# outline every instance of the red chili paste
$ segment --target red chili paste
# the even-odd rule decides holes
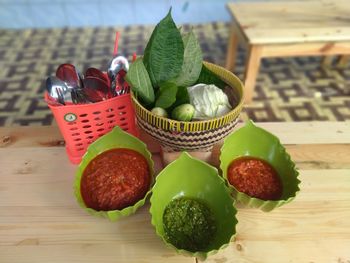
[[[103,152],[93,159],[87,166],[83,173],[81,181],[81,194],[86,206],[93,209],[106,211],[111,210],[119,210],[134,204],[139,200],[143,198],[148,190],[151,182],[151,177],[147,160],[143,155],[131,149],[118,148]]]
[[[283,189],[281,180],[277,172],[270,164],[263,160],[257,158],[251,157],[242,157],[232,161],[228,168],[228,179],[231,185],[232,185],[239,191],[245,193],[250,196],[265,200],[277,200],[281,198]]]

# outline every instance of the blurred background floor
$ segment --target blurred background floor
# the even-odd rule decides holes
[[[96,67],[105,70],[112,53],[115,31],[119,30],[121,34],[119,48],[121,54],[129,56],[134,52],[141,55],[154,26],[127,26],[120,27],[74,28],[50,29],[0,30],[0,126],[21,125],[50,125],[53,121],[52,116],[43,99],[44,87],[43,82],[48,75],[53,75],[58,65],[62,63],[73,63],[82,71],[89,67]],[[320,57],[298,57],[296,58],[280,58],[264,59],[258,76],[253,103],[245,107],[242,116],[243,120],[250,118],[258,122],[273,121],[343,121],[350,120],[350,67],[338,68],[333,65],[322,67]],[[197,35],[203,51],[205,60],[225,66],[227,40],[229,32],[229,23],[207,23],[196,25],[183,25],[184,30],[189,30],[192,26]],[[235,73],[242,79],[244,67],[245,50],[240,50],[238,55]]]

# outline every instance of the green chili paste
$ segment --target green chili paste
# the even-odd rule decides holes
[[[183,249],[194,252],[204,250],[209,246],[211,241],[212,241],[217,229],[215,219],[212,212],[209,207],[202,202],[195,199],[182,197],[172,200],[166,207],[163,214],[163,223],[165,235],[165,239],[179,249]]]

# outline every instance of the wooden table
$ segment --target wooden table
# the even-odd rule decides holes
[[[327,0],[321,1],[307,1],[259,2],[229,3],[228,8],[233,18],[228,46],[226,68],[233,71],[236,55],[236,51],[238,42],[248,49],[244,81],[246,90],[246,103],[251,102],[257,75],[259,70],[261,58],[265,57],[288,56],[333,55],[337,55],[350,54],[350,5],[348,0]]]
[[[176,255],[173,250],[167,248],[157,236],[149,221],[148,204],[134,215],[113,223],[101,218],[92,217],[79,207],[73,195],[72,185],[76,167],[68,162],[60,135],[56,127],[15,127],[0,129],[0,263],[16,263],[93,262],[113,263],[118,262],[195,262],[195,259]],[[236,239],[224,250],[208,259],[209,263],[232,262],[266,262],[271,263],[292,262],[301,263],[305,262],[346,263],[350,262],[350,122],[316,122],[314,123],[261,123],[260,125],[280,137],[300,170],[301,191],[293,202],[270,213],[264,213],[259,210],[238,207],[238,222]],[[153,154],[157,172],[162,168],[159,153],[159,147],[149,138],[143,137]],[[212,162],[217,163],[217,159],[213,158]]]

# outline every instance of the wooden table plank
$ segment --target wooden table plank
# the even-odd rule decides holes
[[[243,30],[250,43],[257,44],[271,44],[312,42],[339,41],[350,41],[350,22],[349,18],[350,12],[350,6],[348,0],[329,0],[327,1],[298,1],[242,3],[228,3],[228,9]]]
[[[14,136],[15,140],[0,147],[0,262],[148,262],[194,262],[194,259],[176,255],[173,250],[166,248],[151,226],[148,203],[134,215],[114,223],[91,216],[79,207],[75,200],[72,188],[76,166],[69,163],[64,148],[48,141],[62,140],[56,127],[39,127],[37,132],[32,128],[0,128],[0,136]],[[260,125],[280,136],[283,142],[288,143],[287,148],[300,169],[301,191],[293,202],[270,213],[264,213],[260,210],[238,207],[237,239],[227,248],[206,261],[215,263],[220,262],[345,262],[350,259],[350,183],[350,123],[294,123],[278,124],[268,123]],[[159,148],[155,146],[153,140],[145,139],[153,149],[157,172],[162,168],[159,153]]]
[[[268,130],[280,138],[281,142],[284,144],[302,144],[337,143],[350,143],[350,122],[286,122],[284,123],[259,123],[258,126]],[[64,143],[62,137],[59,132],[58,127],[54,126],[30,126],[26,127],[4,127],[0,128],[0,148],[3,147],[9,148],[10,147],[46,147],[63,146]],[[149,137],[142,134],[142,139],[149,141]],[[157,146],[152,152],[156,152],[160,150]],[[242,127],[243,123],[238,123],[237,128]]]
[[[258,210],[242,208],[238,210],[238,216],[237,239],[226,249],[210,258],[207,262],[267,262],[271,263],[290,262],[346,262],[350,260],[350,174],[350,170],[311,170],[309,171],[301,171],[301,191],[293,202],[269,213],[264,213]]]
[[[74,263],[131,263],[155,263],[159,262],[180,263],[194,263],[196,259],[176,255],[169,250],[171,253],[166,253],[162,247],[161,241],[154,243],[145,241],[141,243],[137,240],[133,242],[109,242],[105,244],[86,244],[52,245],[45,246],[37,245],[31,245],[4,247],[0,247],[1,262],[22,263],[37,263],[41,262],[46,263],[61,263],[65,262]],[[158,252],[157,256],[154,254]]]
[[[297,43],[287,44],[265,45],[262,48],[262,57],[266,58],[268,57],[272,57],[309,56],[320,56],[343,55],[350,55],[350,41],[348,42],[327,42],[309,43],[301,44]]]
[[[302,263],[328,263],[332,262],[337,263],[348,263],[350,258],[348,250],[350,242],[344,242],[344,240],[332,238],[331,240],[320,239],[316,241],[313,239],[301,242],[297,240],[271,241],[265,240],[262,242],[266,245],[261,247],[262,241],[256,241],[252,240],[239,242],[239,241],[225,250],[225,253],[218,253],[205,262],[210,263],[215,263],[219,262],[232,263],[250,263],[255,262],[279,263],[283,262]]]
[[[0,186],[1,193],[0,200],[6,200],[6,206],[32,206],[33,203],[38,206],[58,206],[69,203],[71,205],[75,204],[72,188],[76,166],[69,163],[64,151],[64,149],[55,147],[46,149],[24,148],[19,152],[15,149],[4,150],[0,148],[0,173],[1,179]],[[334,169],[331,162],[324,161],[323,165],[306,166],[308,169],[301,168],[298,161],[296,166],[304,171],[309,170],[320,169],[329,170]],[[310,162],[318,156],[318,153],[313,153],[310,158],[300,151],[297,156],[305,156],[302,162]],[[350,164],[349,155],[346,155],[347,160],[343,159],[344,163],[340,166],[345,169],[350,169]],[[154,157],[156,161],[156,173],[160,170],[162,166],[158,157]],[[349,146],[342,152],[337,150],[335,154],[344,155],[348,150]],[[44,186],[52,186],[50,187],[42,187]]]
[[[296,164],[299,169],[308,169],[306,170],[323,168],[326,169],[350,169],[350,143],[346,144],[317,144],[287,145],[285,146],[292,159]],[[0,158],[5,158],[10,157],[9,162],[12,162],[11,165],[7,165],[2,168],[4,172],[11,173],[26,173],[27,170],[32,169],[36,172],[35,168],[42,165],[47,167],[46,155],[51,154],[60,158],[55,161],[69,163],[68,158],[63,147],[38,148],[32,147],[15,148],[8,148],[0,149]],[[160,171],[162,167],[161,158],[159,151],[152,141],[147,143],[153,150],[153,158],[155,160],[156,167],[156,171]],[[209,163],[219,168],[219,159],[220,145],[217,145],[213,150],[212,158]],[[29,165],[33,160],[32,156],[38,152],[42,152],[43,161],[38,163],[34,164],[34,168],[27,168],[26,162]],[[74,173],[75,165],[70,164],[71,168],[70,173]],[[15,162],[17,156],[20,156],[21,160],[20,164]],[[55,162],[56,168],[59,169],[59,165]],[[11,169],[16,166],[17,172]],[[21,154],[18,154],[18,149],[21,149]]]
[[[37,148],[22,148],[0,149],[0,180],[0,233],[0,262],[107,262],[169,262],[194,262],[194,259],[180,256],[170,249],[166,248],[156,234],[150,223],[150,217],[148,211],[148,205],[136,214],[113,224],[105,219],[91,216],[78,206],[73,193],[73,183],[76,166],[69,163],[63,147]],[[155,157],[157,171],[161,165],[160,160]]]

